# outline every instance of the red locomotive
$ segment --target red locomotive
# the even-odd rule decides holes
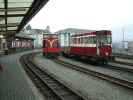
[[[82,34],[76,35],[71,36],[70,52],[72,56],[73,55],[77,58],[84,57],[90,60],[93,60],[97,62],[97,63],[101,63],[102,62],[103,64],[107,64],[107,61],[114,61],[116,57],[112,56],[112,36],[111,31],[107,30],[102,30],[100,31],[96,31],[89,33]]]
[[[60,52],[60,48],[58,46],[58,34],[43,34],[43,56],[46,56],[48,58],[57,58],[58,57]]]

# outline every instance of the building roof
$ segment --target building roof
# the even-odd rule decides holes
[[[83,29],[71,28],[66,28],[68,29],[60,30],[54,33],[85,33],[94,32],[96,30],[91,30]]]
[[[13,35],[19,33],[26,24],[36,15],[39,11],[49,0],[0,0],[0,35]]]
[[[15,35],[15,37],[25,38],[30,39],[34,39],[34,38],[25,33],[21,31],[20,33]]]
[[[48,33],[52,33],[47,30],[43,29],[31,29],[31,33],[34,34],[38,33],[36,34]],[[25,28],[25,30],[26,30],[26,29]]]
[[[51,33],[51,32],[45,29],[33,29],[37,32],[35,33],[43,33],[41,32],[46,33]]]

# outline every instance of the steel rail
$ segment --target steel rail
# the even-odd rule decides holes
[[[129,59],[133,60],[133,55],[129,55],[117,53],[113,53],[117,58],[128,59]]]
[[[133,83],[125,80],[121,79],[108,75],[98,72],[88,69],[82,67],[72,64],[68,63],[58,59],[53,59],[53,61],[54,61],[65,66],[75,69],[88,74],[98,77],[103,79],[117,84],[128,88],[131,89],[133,89]]]
[[[119,70],[129,72],[133,73],[133,69],[129,68],[119,67],[120,66],[108,65],[103,65],[100,67],[106,67]]]
[[[53,93],[54,96],[56,94],[57,98],[60,100],[65,100],[63,98],[58,95],[49,85],[45,80],[44,82],[44,79],[35,71],[35,67],[34,69],[32,65],[32,67],[27,63],[30,63],[26,61],[28,61],[27,57],[31,56],[29,55],[25,58],[25,62],[27,65],[34,73],[35,74],[42,80],[44,84],[48,86],[49,88]],[[49,96],[51,96],[50,94]],[[46,93],[46,95],[47,95],[47,94]],[[54,94],[54,93],[55,93],[55,94]]]
[[[133,66],[133,63],[130,63],[118,61],[114,61],[111,63],[116,63],[120,64]]]
[[[56,97],[55,98],[55,99],[60,100],[71,100],[69,99],[74,100],[84,100],[86,99],[71,89],[69,88],[65,85],[60,82],[51,75],[50,75],[45,71],[41,68],[36,65],[32,59],[32,57],[36,54],[34,53],[35,54],[30,54],[25,57],[25,63],[29,69],[28,68],[28,72],[29,70],[33,70],[31,71],[34,72],[29,76],[36,77],[34,78],[38,77],[39,79],[40,80],[36,79],[32,79],[34,80],[38,80],[36,81],[42,80],[39,82],[34,82],[38,84],[39,83],[43,83],[44,86],[44,83],[46,87],[47,85],[48,90],[49,88],[51,93],[52,91],[52,96]],[[36,75],[36,76],[33,76],[33,73]],[[47,96],[49,95],[47,94],[46,94]],[[43,88],[42,86],[41,88]],[[45,92],[44,90],[43,92]]]
[[[119,70],[133,73],[133,69],[130,68],[126,68],[112,65],[99,65],[99,67],[106,67]],[[129,63],[123,62],[114,61],[111,63],[117,63],[127,65],[133,66],[133,63]],[[64,56],[70,58],[68,54],[67,54]],[[95,65],[93,64],[93,66],[97,66]],[[90,65],[91,65],[91,64],[90,63]]]

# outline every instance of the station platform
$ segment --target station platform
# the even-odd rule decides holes
[[[2,67],[2,71],[0,73],[0,100],[44,100],[43,96],[41,95],[30,79],[27,75],[23,68],[22,67],[19,62],[19,58],[23,55],[28,53],[37,51],[39,50],[33,50],[35,51],[22,52],[20,53],[7,55],[0,57],[0,62]],[[40,49],[39,51],[41,51]]]

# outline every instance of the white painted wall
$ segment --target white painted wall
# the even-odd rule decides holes
[[[60,46],[64,46],[62,47],[66,46],[70,46],[70,36],[75,35],[78,33],[59,33],[58,36],[59,34]]]
[[[61,34],[60,37],[60,44],[61,42],[60,46],[64,46],[64,34]]]

